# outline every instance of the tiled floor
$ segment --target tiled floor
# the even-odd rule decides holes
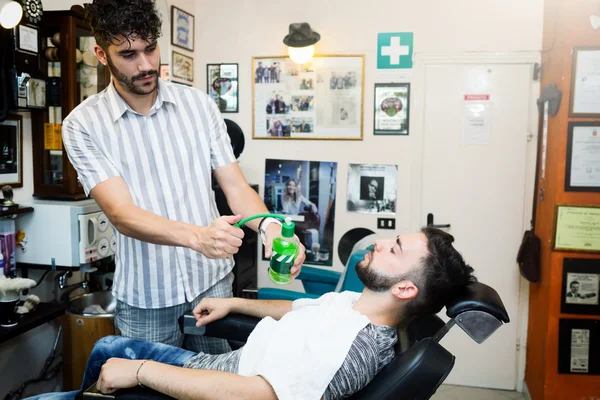
[[[512,391],[496,390],[459,386],[447,385],[441,385],[435,394],[431,399],[434,400],[526,400],[522,393]]]

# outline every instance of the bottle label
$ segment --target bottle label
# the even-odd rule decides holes
[[[270,268],[275,272],[281,274],[290,274],[291,268],[293,264],[295,258],[295,254],[289,255],[284,255],[280,254],[273,250],[272,255],[270,262]]]

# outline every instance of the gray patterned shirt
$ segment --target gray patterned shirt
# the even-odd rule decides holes
[[[118,93],[112,83],[103,91],[87,99],[74,109],[63,122],[62,134],[64,147],[87,195],[98,184],[114,176],[121,176],[126,183],[136,206],[168,219],[206,227],[219,216],[211,186],[211,170],[235,161],[225,123],[214,101],[200,90],[159,80],[157,98],[148,115],[138,113],[131,109]],[[117,232],[116,266],[114,289],[118,299],[132,306],[145,309],[169,307],[194,299],[228,274],[233,268],[233,259],[210,259],[188,248],[157,245],[133,239]]]
[[[394,346],[398,341],[397,333],[394,327],[369,324],[360,331],[354,341],[342,365],[329,384],[323,396],[324,400],[330,400],[346,398],[357,392],[367,385],[395,356]],[[237,373],[240,358],[243,347],[232,352],[218,355],[211,355],[200,353],[187,361],[184,367],[198,369],[219,370],[228,372]]]

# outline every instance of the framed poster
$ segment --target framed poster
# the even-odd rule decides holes
[[[600,315],[599,288],[600,290],[600,259],[580,258],[565,258],[563,261],[563,268],[561,304],[561,313],[568,314],[583,314]]]
[[[21,115],[9,115],[5,121],[0,123],[0,186],[9,185],[15,188],[23,187],[23,164],[22,160],[23,154],[23,127]]]
[[[239,110],[239,99],[238,68],[238,63],[233,64],[207,64],[207,91],[219,107],[221,113],[237,113]]]
[[[306,249],[306,264],[332,267],[334,254],[334,235],[337,165],[336,162],[298,160],[267,159],[265,163],[265,177],[264,202],[270,213],[290,216],[295,225],[295,233]]]
[[[600,121],[596,122],[569,122],[568,127],[567,150],[566,161],[565,191],[588,192],[600,192]]]
[[[565,374],[579,374],[596,375],[600,374],[600,357],[594,356],[600,353],[600,320],[584,319],[567,319],[559,318],[558,347],[558,372]]]
[[[253,139],[310,139],[333,140],[363,140],[363,107],[364,55],[317,55],[310,62],[300,65],[295,63],[287,57],[254,57],[252,63],[253,89]]]
[[[194,21],[195,19],[193,15],[182,10],[172,5],[171,10],[171,26],[172,30],[171,39],[172,44],[179,47],[190,51],[194,51]]]
[[[409,135],[409,115],[410,93],[410,83],[376,83],[374,91],[375,102],[374,103],[374,135]]]
[[[571,87],[569,117],[600,117],[600,47],[575,47],[573,50],[573,58],[571,76]]]
[[[554,250],[563,251],[600,252],[600,206],[566,205],[556,205],[554,245]]]
[[[161,64],[160,67],[160,72],[159,74],[161,79],[168,81],[170,80],[169,76],[169,72],[170,68],[169,64]]]
[[[360,164],[350,164],[348,170],[347,196],[346,203],[347,211],[352,212],[372,214],[396,214],[397,186],[398,165]]]
[[[193,58],[177,52],[173,50],[172,55],[172,59],[173,63],[171,71],[171,77],[185,81],[182,83],[189,83],[193,82],[194,76],[194,69]]]

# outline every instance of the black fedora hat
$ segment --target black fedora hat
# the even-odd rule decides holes
[[[289,27],[289,34],[285,36],[283,40],[284,44],[290,47],[306,47],[312,45],[316,43],[320,40],[320,34],[313,31],[308,23],[292,23]]]

